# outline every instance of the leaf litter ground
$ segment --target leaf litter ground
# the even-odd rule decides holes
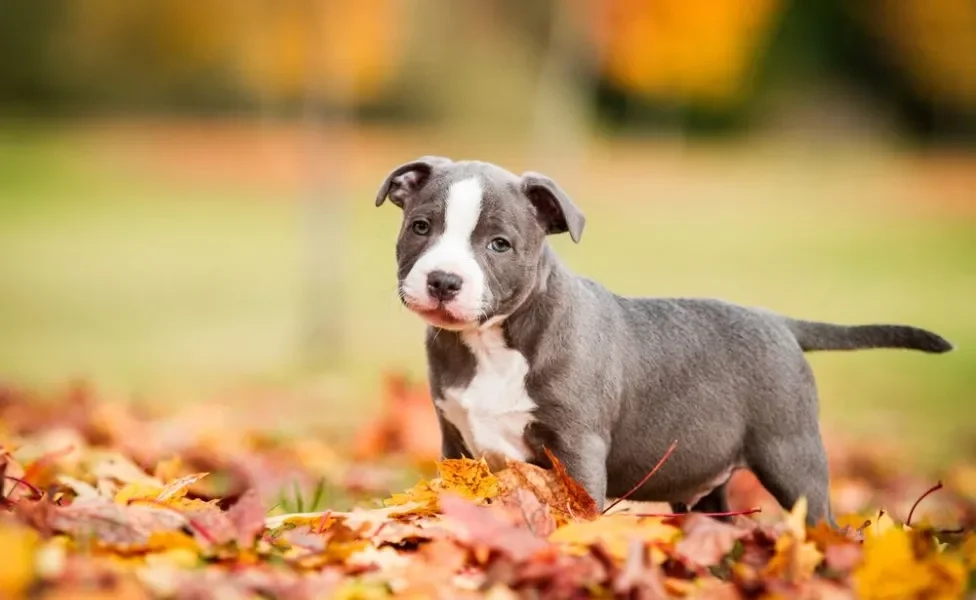
[[[514,461],[495,473],[482,460],[437,460],[429,440],[433,421],[412,420],[409,431],[397,430],[396,414],[419,413],[428,401],[420,390],[391,377],[386,415],[365,427],[352,453],[335,450],[323,439],[272,439],[256,431],[203,430],[173,416],[147,415],[118,404],[99,402],[81,389],[43,402],[11,390],[0,392],[0,550],[0,598],[220,598],[760,598],[959,598],[972,593],[976,570],[976,537],[970,533],[976,511],[976,468],[962,464],[947,470],[938,486],[907,475],[882,451],[846,445],[832,456],[834,504],[844,529],[805,526],[805,500],[784,512],[746,474],[733,480],[729,499],[737,509],[730,524],[702,514],[670,515],[666,507],[621,501],[601,515],[595,503],[555,460],[553,470]],[[434,463],[428,478],[404,478],[404,458]]]

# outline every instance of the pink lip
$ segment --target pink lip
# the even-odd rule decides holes
[[[430,309],[432,310],[416,309],[415,310],[418,314],[430,322],[436,325],[457,325],[463,323],[464,321],[455,317],[444,308]]]

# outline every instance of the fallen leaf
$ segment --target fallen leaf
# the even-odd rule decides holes
[[[676,543],[676,552],[684,558],[699,566],[710,566],[719,564],[725,556],[731,552],[737,541],[741,540],[749,535],[750,531],[715,519],[698,513],[691,513],[682,519],[681,526],[683,537]]]
[[[599,509],[597,503],[589,494],[582,485],[571,477],[562,463],[547,448],[543,450],[552,464],[556,479],[565,491],[570,512],[580,519],[593,519],[599,515]]]
[[[501,520],[487,507],[479,507],[471,502],[451,493],[443,493],[440,498],[440,506],[445,517],[454,521],[462,528],[466,543],[498,551],[507,555],[516,561],[526,560],[536,552],[548,546],[545,540],[536,536],[526,529],[513,526]]]
[[[106,500],[78,502],[65,507],[53,507],[50,512],[49,524],[52,529],[66,533],[80,539],[91,538],[109,546],[128,547],[145,547],[153,533],[159,531],[174,531],[182,529],[187,523],[185,518],[171,510],[139,505],[121,506]]]
[[[628,553],[628,548],[631,540],[638,539],[647,543],[666,545],[672,544],[680,537],[680,530],[672,525],[663,523],[661,519],[650,517],[645,518],[624,514],[615,514],[601,517],[592,521],[583,521],[567,524],[560,527],[549,537],[550,541],[575,547],[578,552],[595,543],[603,543],[611,554],[618,560],[626,560]],[[652,557],[655,563],[662,563],[666,557],[659,548],[652,548]]]
[[[235,504],[228,510],[227,515],[235,531],[235,537],[239,547],[249,547],[253,545],[256,539],[265,530],[265,509],[255,489],[251,488],[241,496]]]
[[[882,533],[870,536],[865,540],[863,561],[854,574],[855,585],[858,597],[868,599],[901,598],[960,598],[966,587],[967,572],[961,560],[957,557],[941,554],[919,557],[915,555],[910,531],[891,526]]]
[[[39,543],[39,538],[35,531],[21,526],[11,526],[5,523],[0,523],[0,548],[2,548],[2,560],[0,560],[0,597],[20,598],[35,577],[35,552]]]
[[[558,524],[594,518],[599,515],[596,505],[589,496],[581,497],[567,489],[565,480],[560,478],[555,469],[549,470],[525,462],[508,461],[505,469],[497,472],[501,493],[507,493],[515,489],[525,489],[536,495],[540,502],[549,507]]]
[[[202,478],[206,477],[210,473],[199,473],[191,474],[172,481],[164,486],[158,495],[154,500],[164,503],[168,503],[185,497],[190,487]]]
[[[524,524],[531,532],[540,537],[545,538],[552,534],[556,528],[556,522],[548,506],[541,503],[536,495],[524,488],[515,488],[504,495],[496,498],[495,505],[505,508],[517,524]]]
[[[668,596],[664,583],[665,578],[660,566],[651,560],[647,547],[642,539],[634,538],[629,543],[627,555],[623,568],[612,583],[613,592],[619,596],[626,597],[638,597],[663,598]]]

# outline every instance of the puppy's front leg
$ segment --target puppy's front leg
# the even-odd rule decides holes
[[[442,439],[442,446],[441,459],[459,459],[468,456],[462,437],[455,427],[445,420],[438,409],[437,413]]]
[[[554,453],[566,468],[569,475],[581,484],[596,502],[598,509],[602,511],[606,503],[607,476],[606,465],[608,446],[602,437],[594,433],[582,433],[562,436],[559,451]]]

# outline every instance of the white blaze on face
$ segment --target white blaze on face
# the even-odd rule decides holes
[[[478,222],[482,207],[483,189],[477,178],[472,177],[451,184],[446,198],[444,231],[431,247],[418,259],[405,279],[402,286],[404,294],[411,303],[422,309],[435,309],[438,303],[427,294],[427,278],[429,273],[440,270],[460,276],[462,280],[462,286],[457,296],[445,304],[445,308],[456,318],[463,321],[477,321],[485,302],[485,275],[475,257],[471,242],[471,236]]]

